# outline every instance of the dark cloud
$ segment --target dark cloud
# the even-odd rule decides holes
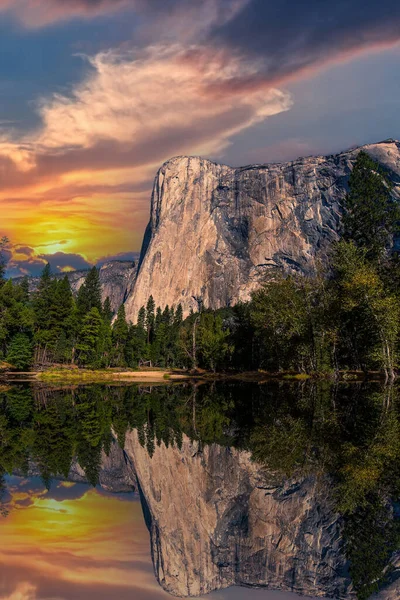
[[[122,252],[117,254],[104,256],[100,258],[97,262],[97,266],[100,266],[108,262],[113,261],[138,261],[140,256],[140,252]]]
[[[23,254],[28,256],[32,256],[34,253],[34,249],[30,247],[26,246],[17,246],[15,249],[18,254]]]
[[[229,22],[213,31],[210,38],[216,46],[227,45],[234,51],[262,59],[264,66],[263,75],[272,81],[284,78],[327,61],[371,47],[382,45],[387,46],[400,40],[400,3],[396,0],[383,0],[378,4],[371,0],[338,0],[334,2],[323,0],[279,0],[279,2],[267,2],[263,0],[250,0],[244,8]]]
[[[74,270],[84,270],[94,266],[79,254],[59,252],[52,254],[42,254],[38,255],[30,254],[17,250],[18,254],[24,254],[28,257],[24,260],[20,260],[10,256],[7,266],[6,277],[18,277],[26,275],[35,276],[39,276],[43,270],[44,266],[49,262],[53,273],[62,273],[66,266]],[[25,250],[30,248],[28,246]]]
[[[89,269],[93,265],[87,261],[81,255],[72,253],[57,252],[53,254],[41,254],[38,258],[50,264],[50,265],[54,273],[62,272],[64,267],[71,267],[75,270]]]

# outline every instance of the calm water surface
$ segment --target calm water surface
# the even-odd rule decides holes
[[[2,475],[0,531],[0,600],[64,600],[83,598],[153,600],[171,597],[159,587],[154,576],[150,553],[149,537],[138,496],[133,493],[111,493],[98,486],[102,451],[109,452],[112,434],[123,445],[126,433],[136,428],[142,444],[151,456],[157,443],[180,445],[185,434],[203,445],[216,444],[250,451],[256,459],[283,477],[327,474],[332,480],[332,495],[345,521],[349,539],[367,539],[369,547],[388,545],[380,560],[364,570],[364,548],[362,542],[350,548],[350,557],[356,568],[363,564],[360,589],[384,570],[400,539],[396,506],[399,496],[400,420],[397,388],[383,388],[377,385],[308,383],[234,384],[166,386],[153,388],[137,386],[95,386],[53,390],[14,385],[0,391],[0,471]],[[284,592],[230,588],[206,596],[211,600],[248,598],[256,600],[291,600],[299,596]],[[91,485],[66,480],[74,457],[84,469]]]
[[[101,600],[116,598],[123,600],[164,600],[172,597],[162,590],[155,580],[150,554],[149,537],[138,498],[135,494],[110,494],[99,488],[95,489],[87,485],[67,482],[55,482],[49,492],[39,478],[7,477],[7,504],[10,510],[9,516],[1,522],[0,579],[0,598],[11,600],[72,600],[83,598]],[[207,595],[210,600],[248,598],[256,600],[293,600],[298,596],[289,593],[231,588]]]

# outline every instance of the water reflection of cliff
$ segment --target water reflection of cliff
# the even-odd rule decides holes
[[[224,384],[146,388],[135,386],[93,386],[68,390],[37,390],[27,387],[14,387],[2,393],[0,424],[0,471],[39,474],[48,487],[55,476],[102,485],[116,492],[138,486],[150,531],[154,566],[158,580],[167,590],[180,595],[195,595],[232,584],[259,585],[339,598],[353,597],[355,590],[359,598],[365,598],[397,575],[390,561],[399,547],[399,530],[394,501],[399,498],[400,472],[399,402],[397,389],[375,386],[277,382],[266,385]]]

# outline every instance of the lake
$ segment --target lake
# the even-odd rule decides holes
[[[0,437],[1,502],[0,599],[16,600],[98,598],[166,599],[172,594],[200,597],[210,591],[209,599],[291,600],[296,592],[308,597],[323,595],[334,598],[369,597],[373,592],[391,585],[397,576],[396,552],[399,548],[400,426],[398,389],[378,384],[274,381],[265,384],[231,383],[160,385],[98,385],[50,388],[45,386],[15,385],[1,388]],[[255,589],[257,584],[271,589]]]

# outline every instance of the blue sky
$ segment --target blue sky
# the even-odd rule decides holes
[[[101,257],[138,251],[148,216],[152,181],[160,164],[177,154],[199,154],[233,165],[290,160],[302,155],[332,153],[356,145],[400,137],[400,3],[393,0],[372,1],[270,0],[85,0],[0,0],[0,198],[2,219],[0,233],[10,238],[10,274],[38,273],[51,255],[54,269],[59,272],[95,262]]]

